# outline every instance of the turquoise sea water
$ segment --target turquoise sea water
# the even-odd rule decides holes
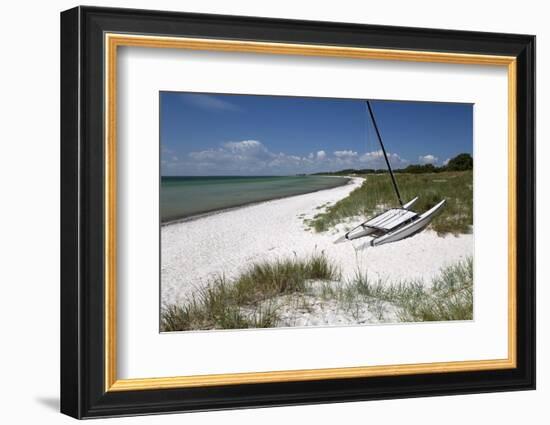
[[[348,180],[340,177],[311,176],[259,177],[216,176],[212,177],[162,177],[161,179],[160,202],[160,208],[161,222],[165,223],[198,215],[257,202],[312,192],[342,185]]]

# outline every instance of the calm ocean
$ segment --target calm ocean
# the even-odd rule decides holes
[[[216,176],[212,177],[163,177],[161,179],[160,209],[161,221],[164,223],[197,215],[247,204],[306,193],[338,186],[345,184],[348,180],[340,177],[311,176],[259,177]]]

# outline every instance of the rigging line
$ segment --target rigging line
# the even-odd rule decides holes
[[[371,105],[369,100],[366,101],[371,119],[379,142],[381,146],[385,161],[389,171],[394,188],[399,202],[402,208],[403,204],[396,180],[394,175],[389,161],[387,155],[377,124],[372,110]]]

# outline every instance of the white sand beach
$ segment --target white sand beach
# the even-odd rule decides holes
[[[316,252],[322,252],[341,267],[344,279],[351,277],[359,270],[373,276],[395,282],[404,279],[422,278],[428,281],[437,274],[441,268],[473,255],[473,234],[439,237],[435,232],[427,230],[405,240],[373,248],[367,247],[362,239],[334,245],[334,240],[353,224],[358,224],[362,218],[339,225],[330,232],[316,233],[304,224],[304,220],[312,217],[322,211],[319,207],[333,204],[347,195],[362,184],[363,178],[352,178],[348,184],[339,187],[247,206],[214,214],[188,221],[163,226],[161,230],[161,293],[163,305],[185,302],[196,288],[206,285],[213,278],[222,274],[229,278],[236,276],[254,262],[295,256],[302,258]]]

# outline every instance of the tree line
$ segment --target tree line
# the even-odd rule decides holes
[[[447,164],[440,166],[436,166],[432,164],[411,164],[404,168],[394,170],[395,173],[410,173],[414,174],[427,173],[435,173],[449,171],[464,171],[473,169],[473,159],[471,155],[467,153],[462,153],[448,160]],[[333,172],[324,172],[314,173],[314,175],[338,175],[361,174],[376,174],[387,173],[388,169],[376,169],[367,168],[363,169],[346,169]]]

